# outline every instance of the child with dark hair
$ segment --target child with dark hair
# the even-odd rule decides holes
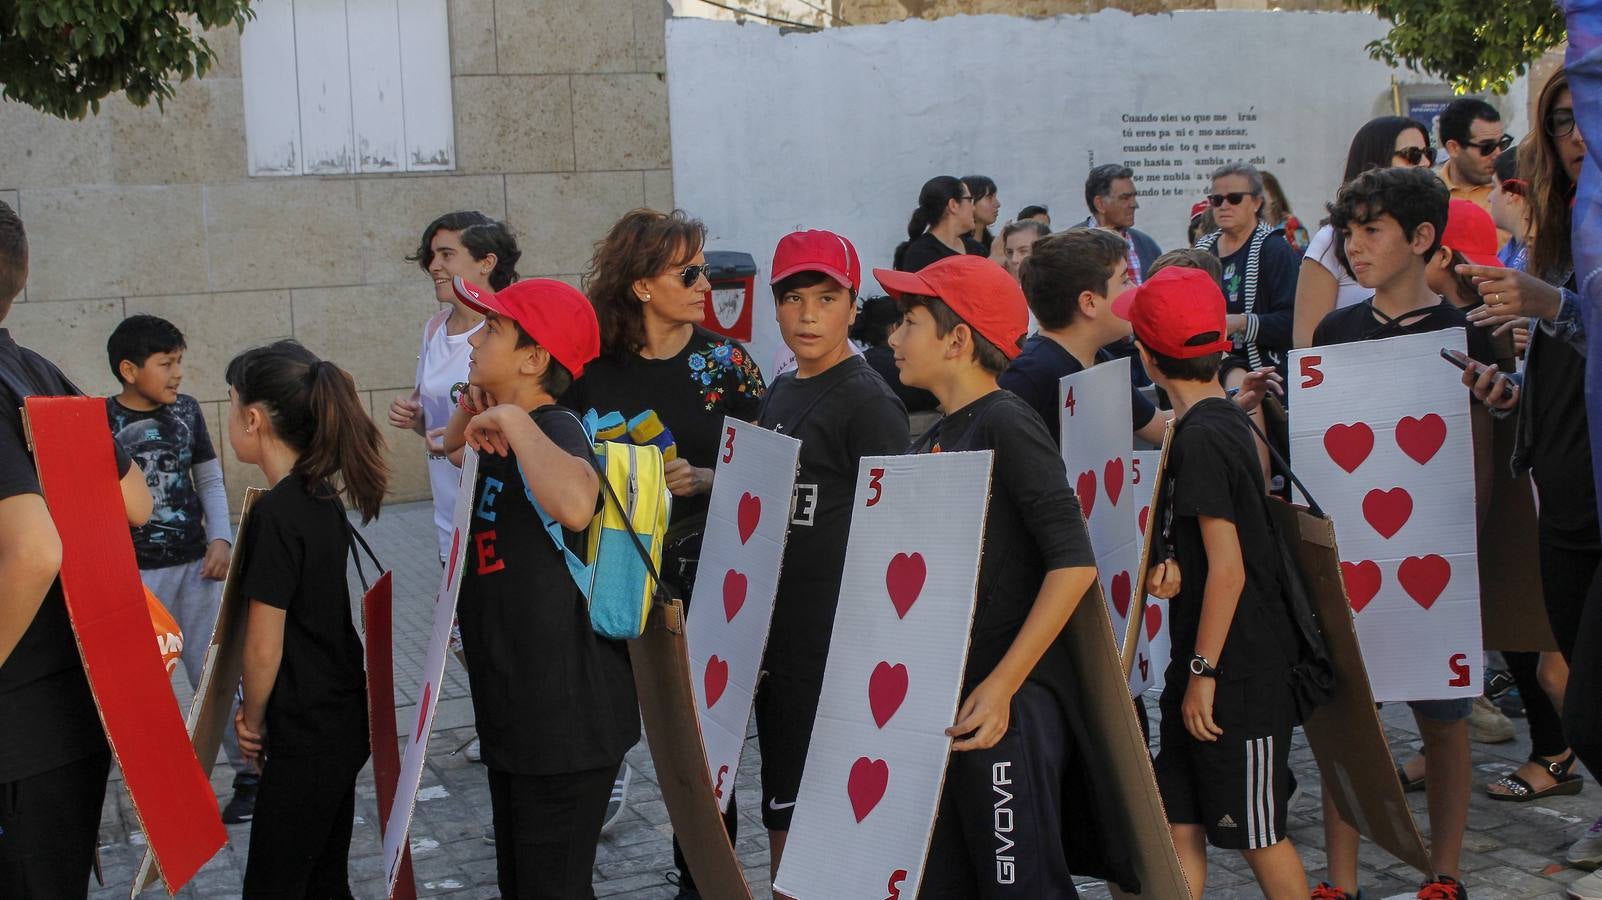
[[[901,380],[888,339],[890,334],[900,323],[901,315],[894,300],[887,296],[863,297],[859,304],[859,311],[850,333],[851,340],[863,348],[862,356],[871,368],[880,375],[902,403],[909,414],[936,410],[937,402],[932,394],[925,390],[906,386]]]
[[[1275,542],[1267,512],[1263,473],[1253,464],[1255,441],[1244,413],[1228,400],[1217,375],[1223,355],[1230,350],[1224,297],[1210,275],[1198,269],[1169,267],[1114,303],[1112,312],[1131,321],[1140,356],[1154,380],[1172,399],[1178,424],[1170,445],[1166,482],[1153,512],[1173,557],[1153,567],[1151,581],[1159,582],[1177,562],[1179,585],[1152,593],[1172,597],[1168,615],[1172,652],[1161,699],[1161,730],[1155,770],[1174,840],[1194,899],[1205,895],[1208,845],[1241,851],[1267,897],[1277,900],[1307,896],[1305,873],[1285,830],[1288,802],[1295,785],[1288,759],[1296,712],[1288,679],[1293,632],[1278,580]]]
[[[109,424],[115,440],[142,468],[155,505],[151,521],[133,530],[133,542],[142,580],[175,618],[183,635],[182,663],[192,689],[199,683],[221,599],[221,583],[228,571],[233,539],[222,467],[197,400],[178,391],[183,375],[184,336],[171,322],[151,315],[134,315],[122,321],[107,339],[108,363],[122,387],[119,394],[105,399]],[[222,812],[224,822],[236,824],[251,820],[258,779],[254,768],[243,758],[233,734],[224,734],[224,749],[234,772],[233,795]]]
[[[856,315],[855,297],[863,276],[855,249],[847,239],[828,231],[816,230],[787,234],[776,247],[771,271],[776,316],[783,339],[796,356],[797,368],[776,378],[764,396],[756,424],[802,440],[792,505],[789,530],[754,709],[762,758],[762,819],[769,832],[773,872],[778,870],[800,784],[821,691],[844,564],[859,461],[864,457],[902,452],[908,443],[907,411],[888,386],[852,348],[847,337]]]
[[[1115,821],[1104,792],[1078,766],[1088,732],[1077,709],[1073,670],[1061,632],[1097,573],[1088,533],[1054,440],[1030,405],[997,385],[997,377],[1018,354],[1027,320],[1023,292],[1004,270],[984,258],[961,256],[940,260],[914,274],[875,269],[875,276],[900,302],[905,317],[890,339],[905,382],[934,392],[946,414],[917,445],[935,451],[992,450],[994,458],[970,646],[956,721],[945,733],[955,738],[923,879],[925,897],[1077,897],[1071,874],[1101,876],[1132,888],[1127,851],[1113,828],[1074,828],[1075,833],[1094,835],[1099,846],[1073,849],[1086,869],[1070,874],[1063,797],[1075,797],[1074,817],[1104,824]],[[995,795],[991,773],[999,767],[1011,775],[1013,868],[998,867],[994,854]]]
[[[377,516],[389,481],[382,438],[350,374],[288,340],[241,353],[228,364],[225,377],[230,387],[229,440],[237,459],[259,467],[272,487],[256,501],[245,536],[241,590],[249,605],[243,652],[243,698],[233,722],[241,750],[262,769],[243,887],[244,896],[349,897],[348,859],[353,820],[356,779],[369,754],[363,649],[352,618],[345,568],[355,544],[340,494],[347,496],[366,522]]]
[[[485,327],[474,335],[469,388],[444,436],[447,448],[479,453],[479,476],[472,505],[471,546],[461,584],[458,611],[482,755],[488,774],[500,890],[505,897],[589,897],[597,846],[614,780],[626,752],[640,737],[637,702],[625,644],[600,637],[592,630],[587,604],[544,524],[544,515],[560,524],[566,545],[577,552],[598,505],[600,486],[589,440],[575,414],[557,405],[556,399],[601,351],[594,308],[575,287],[551,279],[528,279],[495,293],[459,284],[462,301],[486,317]]]
[[[1330,312],[1313,331],[1313,347],[1467,327],[1466,315],[1431,288],[1427,272],[1430,259],[1440,250],[1449,215],[1450,194],[1446,185],[1428,169],[1392,168],[1366,171],[1343,186],[1328,211],[1355,279],[1374,294],[1368,300]],[[1429,797],[1432,877],[1422,886],[1417,896],[1434,900],[1464,900],[1468,892],[1459,879],[1472,776],[1467,726],[1473,703],[1468,698],[1409,701],[1422,737],[1429,770],[1425,788]],[[1342,819],[1329,792],[1325,792],[1324,815],[1329,881],[1316,896],[1329,900],[1359,896],[1357,881],[1358,831]],[[1493,351],[1483,329],[1467,328],[1468,354],[1480,363],[1492,363]]]

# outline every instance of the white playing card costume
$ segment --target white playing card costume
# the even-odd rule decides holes
[[[1334,522],[1346,588],[1375,700],[1391,701],[1474,697],[1481,692],[1481,627],[1476,541],[1475,479],[1468,390],[1461,383],[1459,370],[1439,357],[1441,348],[1465,350],[1466,337],[1460,328],[1429,333],[1294,351],[1289,360],[1291,462],[1302,481]]]
[[[981,451],[861,459],[842,583],[820,700],[797,803],[774,889],[799,900],[883,900],[888,896],[916,898],[937,810],[951,742],[944,732],[955,721],[973,615],[993,453]]]
[[[1170,643],[1167,624],[1168,601],[1147,595],[1141,628],[1141,642],[1137,647],[1130,677],[1132,688],[1139,686],[1144,678],[1147,691],[1160,692],[1164,683],[1164,674],[1170,660]],[[1135,450],[1132,456],[1132,485],[1138,505],[1134,532],[1137,540],[1142,540],[1156,499],[1157,476],[1162,450]],[[1162,561],[1154,559],[1148,562],[1148,567]]]
[[[1131,394],[1128,358],[1119,358],[1062,378],[1059,383],[1060,445],[1068,477],[1084,511],[1109,616],[1120,649],[1127,632],[1140,549],[1136,518],[1140,506],[1149,500],[1134,483]],[[1142,630],[1137,647],[1137,664],[1131,671],[1131,692],[1139,695],[1150,683],[1150,664],[1143,674],[1138,662],[1146,640]]]
[[[732,794],[772,615],[785,544],[801,441],[728,417],[718,445],[718,460],[693,596],[707,600],[693,604],[687,616],[686,637],[696,703],[711,781],[720,809],[726,809]]]

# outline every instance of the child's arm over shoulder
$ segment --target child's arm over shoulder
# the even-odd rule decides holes
[[[528,412],[509,404],[500,404],[474,417],[465,428],[465,439],[471,448],[514,457],[522,471],[526,487],[544,510],[570,531],[580,531],[586,527],[595,514],[599,483],[590,454],[590,444],[576,418],[565,412],[555,412],[542,416],[539,424]]]

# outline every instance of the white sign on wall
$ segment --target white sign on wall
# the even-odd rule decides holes
[[[768,633],[781,567],[801,441],[731,418],[726,417],[693,596],[700,599],[688,612],[686,635],[694,692],[711,782],[721,810],[727,808],[738,769]]]
[[[861,459],[841,589],[817,715],[790,831],[774,889],[798,900],[883,900],[884,896],[916,897],[940,796],[952,739],[945,734],[956,718],[974,605],[993,453],[981,451]]]
[[[1390,701],[1477,697],[1481,692],[1482,652],[1474,473],[1469,391],[1461,384],[1459,370],[1440,357],[1441,348],[1465,350],[1465,332],[1457,329],[1294,351],[1289,359],[1291,458],[1299,476],[1334,523],[1342,558],[1340,565],[1375,700]]]

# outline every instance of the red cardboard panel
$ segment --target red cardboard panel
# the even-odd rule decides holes
[[[25,408],[41,484],[63,545],[62,583],[80,654],[112,752],[123,772],[135,811],[170,893],[179,890],[228,840],[210,784],[197,759],[154,640],[129,640],[130,635],[152,634],[119,485],[110,431],[106,426],[104,400],[86,397],[58,398],[28,397]]]
[[[364,627],[370,739],[381,829],[387,827],[399,779],[400,765],[394,697],[392,609],[392,574],[386,570],[362,599]],[[403,849],[398,877],[389,895],[392,900],[415,900],[416,892],[409,846]]]

